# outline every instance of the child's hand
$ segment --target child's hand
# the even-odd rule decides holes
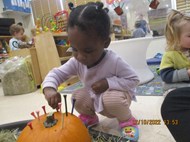
[[[49,105],[54,109],[58,107],[58,103],[61,102],[61,96],[54,88],[48,87],[46,89],[45,87],[43,91],[45,96],[45,97],[48,102]]]
[[[188,69],[187,71],[189,78],[190,76],[190,69]]]
[[[96,82],[91,86],[93,91],[94,91],[95,94],[100,94],[104,92],[109,88],[108,83],[106,79],[102,79],[102,80]]]

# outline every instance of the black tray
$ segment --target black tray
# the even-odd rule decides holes
[[[27,124],[29,122],[33,120],[23,120],[25,121],[21,121],[10,123],[0,125],[0,131],[3,130],[7,130],[5,129],[10,130],[19,129],[20,130],[24,129],[24,128]]]

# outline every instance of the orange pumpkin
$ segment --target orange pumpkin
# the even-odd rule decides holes
[[[44,122],[46,122],[47,121],[46,116],[47,118],[46,114],[43,115],[38,118],[34,119],[31,123],[32,124],[32,128],[31,128],[28,126],[25,127],[19,136],[17,140],[17,142],[77,142],[91,142],[91,138],[89,134],[87,129],[79,118],[69,113],[68,113],[67,117],[65,113],[63,114],[60,112],[55,112],[54,115],[55,120],[57,120],[56,124],[54,126],[47,128],[44,126]]]

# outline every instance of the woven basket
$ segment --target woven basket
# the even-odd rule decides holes
[[[58,45],[57,46],[57,50],[60,58],[61,57],[71,56],[73,54],[70,52],[66,52],[67,50],[70,46]]]

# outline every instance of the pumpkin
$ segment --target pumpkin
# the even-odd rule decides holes
[[[30,122],[30,127],[28,126],[25,127],[19,136],[17,140],[17,142],[77,142],[91,142],[91,138],[88,132],[88,130],[79,118],[72,114],[68,113],[54,112],[52,116],[47,114],[42,115]],[[53,124],[51,123],[49,122],[53,122]]]

